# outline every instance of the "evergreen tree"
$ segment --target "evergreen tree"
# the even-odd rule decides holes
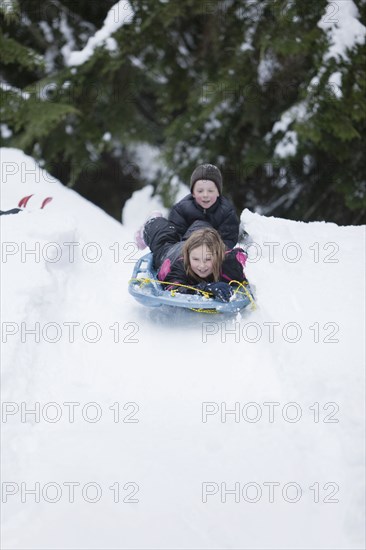
[[[20,148],[40,161],[50,173],[102,206],[114,216],[120,218],[121,206],[137,186],[141,185],[138,168],[129,150],[129,136],[140,123],[146,134],[146,126],[141,124],[131,108],[131,101],[125,100],[123,87],[125,83],[123,62],[118,70],[108,70],[107,61],[111,61],[109,52],[102,48],[97,49],[91,61],[79,67],[68,66],[67,60],[72,50],[80,51],[102,25],[108,9],[114,5],[114,1],[96,2],[69,2],[28,0],[19,3],[12,0],[2,4],[1,14],[4,31],[1,37],[2,67],[1,71],[2,91],[2,102],[3,144]]]
[[[173,175],[187,183],[195,164],[208,161],[217,164],[223,171],[225,190],[240,211],[245,207],[267,214],[306,220],[327,220],[339,223],[360,223],[365,217],[365,75],[363,67],[365,48],[364,5],[360,0],[340,2],[288,0],[186,0],[182,1],[134,0],[122,2],[50,2],[40,15],[33,0],[20,3],[27,18],[26,26],[14,13],[4,15],[5,67],[1,78],[8,84],[3,119],[13,133],[7,142],[45,160],[53,173],[66,183],[87,187],[101,205],[109,197],[108,210],[117,216],[121,204],[142,181],[134,155],[134,144],[145,142],[159,148],[167,167],[153,183],[169,204],[174,198]],[[104,19],[113,15],[117,23],[110,38],[104,40],[78,63],[70,50],[81,51],[103,26]],[[336,33],[343,29],[348,43],[342,49]],[[119,193],[110,190],[113,185],[118,187]]]

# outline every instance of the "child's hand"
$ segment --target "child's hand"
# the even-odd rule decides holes
[[[198,286],[199,289],[209,292],[211,292],[216,299],[222,302],[229,302],[232,295],[233,291],[232,287],[226,283],[222,282],[218,282],[214,283],[200,283]]]

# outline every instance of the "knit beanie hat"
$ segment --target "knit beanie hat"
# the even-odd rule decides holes
[[[222,193],[223,184],[222,183],[222,176],[220,171],[215,165],[209,164],[203,164],[196,167],[191,176],[190,181],[190,188],[191,192],[196,181],[201,180],[209,180],[214,182],[220,194]]]

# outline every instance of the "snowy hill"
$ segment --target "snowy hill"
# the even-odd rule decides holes
[[[364,430],[365,232],[363,227],[341,227],[326,223],[304,223],[265,217],[244,210],[242,220],[252,238],[246,275],[256,288],[258,308],[234,318],[143,308],[126,291],[137,254],[132,235],[150,210],[155,209],[146,190],[136,194],[126,206],[123,226],[52,178],[20,151],[2,148],[1,210],[15,207],[21,197],[33,194],[25,212],[1,217],[2,247],[1,269],[2,283],[2,547],[9,549],[159,549],[176,548],[199,549],[364,549]],[[44,209],[38,208],[46,195],[54,198]]]

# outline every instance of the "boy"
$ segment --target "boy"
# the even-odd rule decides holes
[[[218,231],[227,248],[230,249],[234,248],[238,241],[239,233],[239,220],[232,204],[227,198],[222,195],[222,176],[220,170],[215,166],[211,164],[203,164],[196,167],[191,176],[190,181],[190,185],[191,193],[173,206],[169,215],[169,221],[173,223],[182,239],[186,239],[189,235],[189,228],[194,222],[199,220],[208,223]]]

